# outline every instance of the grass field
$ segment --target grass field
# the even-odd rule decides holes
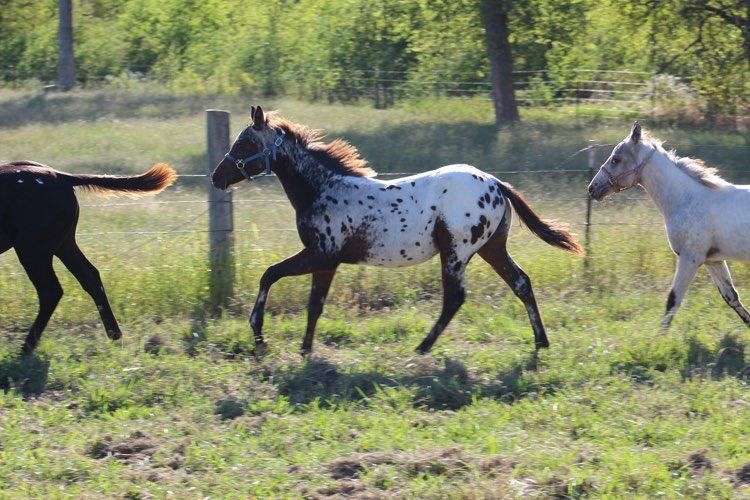
[[[699,274],[670,332],[658,328],[674,264],[654,207],[636,190],[595,206],[589,264],[543,244],[514,222],[509,250],[532,278],[552,346],[536,356],[524,307],[479,258],[469,266],[469,299],[428,356],[412,353],[439,313],[440,275],[436,261],[395,271],[349,266],[339,271],[317,332],[314,357],[303,361],[297,354],[303,334],[309,277],[284,279],[272,289],[266,322],[269,356],[255,360],[246,319],[264,268],[299,248],[291,211],[273,179],[239,186],[235,192],[237,278],[235,301],[221,318],[206,318],[206,206],[200,180],[185,178],[154,200],[104,199],[83,195],[79,242],[101,272],[114,309],[124,328],[124,341],[111,344],[105,337],[93,305],[62,266],[56,264],[66,294],[33,358],[15,357],[37,305],[34,293],[10,251],[0,260],[0,498],[125,496],[129,498],[394,496],[417,497],[747,497],[750,493],[750,334],[710,284],[705,272]],[[352,140],[380,172],[420,171],[453,162],[468,162],[489,171],[586,168],[586,157],[565,158],[590,143],[615,143],[626,133],[633,116],[613,117],[598,109],[526,110],[523,125],[495,132],[488,103],[469,101],[411,103],[384,111],[355,106],[312,104],[282,99],[269,102],[291,117]],[[249,101],[234,99],[98,91],[46,97],[0,91],[0,159],[32,158],[69,171],[137,172],[157,161],[169,161],[182,173],[205,173],[203,108],[232,109],[234,129],[241,127]],[[576,233],[583,235],[586,177],[580,174],[507,174],[545,216],[570,221]],[[684,128],[655,122],[653,133],[722,168],[730,180],[742,180],[750,141],[745,133]],[[741,294],[750,298],[750,268],[738,263],[731,266]]]

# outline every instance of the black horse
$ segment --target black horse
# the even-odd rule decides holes
[[[134,195],[159,192],[173,183],[176,177],[175,170],[164,164],[157,164],[140,176],[122,177],[99,175],[75,175],[59,172],[47,166],[32,161],[19,161],[0,165],[0,254],[14,247],[20,262],[37,291],[39,302],[38,314],[27,335],[22,351],[26,355],[34,350],[53,312],[63,295],[63,291],[53,269],[52,257],[57,256],[77,279],[83,288],[94,299],[109,338],[115,340],[121,338],[121,331],[113,314],[97,269],[87,260],[74,239],[80,210],[73,188],[78,187],[101,193],[120,192]]]

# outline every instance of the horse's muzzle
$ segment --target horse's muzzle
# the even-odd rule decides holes
[[[593,200],[599,201],[605,197],[607,189],[605,188],[596,187],[592,182],[588,187],[588,191],[590,198],[595,199]]]
[[[211,182],[214,188],[224,190],[228,188],[227,176],[219,172],[223,170],[222,165],[225,161],[223,159],[217,166],[211,176]]]

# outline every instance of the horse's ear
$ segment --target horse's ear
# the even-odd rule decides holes
[[[642,131],[640,123],[637,121],[635,121],[632,128],[630,136],[630,138],[633,143],[637,143],[640,142],[641,138],[641,133]]]
[[[252,115],[253,121],[253,128],[257,130],[261,130],[265,124],[265,116],[262,108],[259,104],[259,106],[255,107]]]
[[[251,105],[250,110],[250,114],[251,120],[252,120],[255,113],[255,106]]]

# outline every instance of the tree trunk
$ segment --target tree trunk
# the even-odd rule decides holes
[[[484,25],[488,56],[490,63],[493,100],[495,110],[496,124],[499,126],[519,120],[518,110],[515,98],[512,73],[513,69],[512,55],[509,40],[508,18],[509,0],[481,0],[481,14]]]
[[[72,0],[59,0],[59,18],[58,41],[59,52],[58,69],[58,88],[64,91],[70,90],[75,85],[75,68],[73,38],[72,13]]]

